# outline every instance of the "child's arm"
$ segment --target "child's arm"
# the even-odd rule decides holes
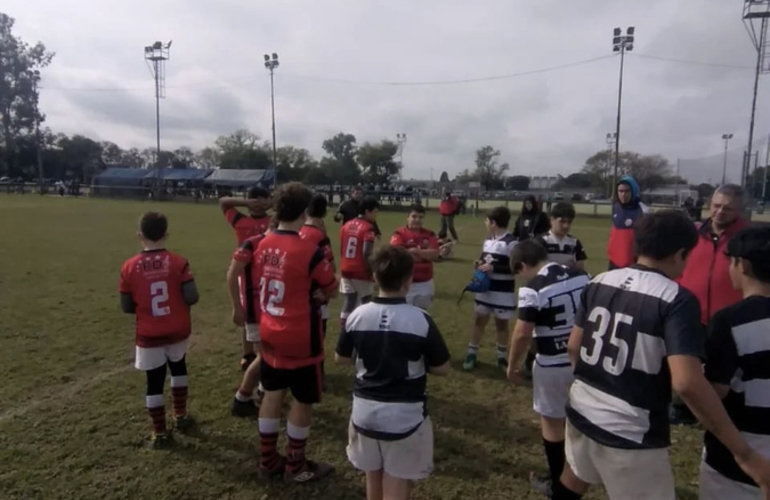
[[[247,264],[233,258],[227,272],[227,284],[233,310],[233,321],[236,325],[241,326],[245,323],[245,315],[240,298],[240,292],[238,280],[238,277],[242,275]]]
[[[426,317],[429,323],[429,328],[424,349],[424,358],[429,373],[440,376],[445,376],[449,374],[450,370],[450,354],[442,335],[432,318],[426,314]]]
[[[120,295],[120,303],[122,311],[127,314],[136,314],[136,305],[134,301],[131,293],[121,292]]]
[[[190,280],[183,283],[182,288],[183,297],[185,302],[188,306],[192,306],[196,304],[199,300],[199,295],[196,284],[194,280]]]
[[[122,267],[119,281],[120,303],[122,311],[127,314],[136,314],[136,304],[133,299],[131,281],[132,261],[127,261]]]

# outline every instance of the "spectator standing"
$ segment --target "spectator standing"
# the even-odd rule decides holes
[[[439,237],[444,238],[447,234],[447,230],[451,233],[452,237],[455,241],[459,241],[456,230],[454,226],[454,218],[458,211],[459,203],[457,197],[453,196],[451,190],[445,189],[442,199],[440,203],[439,210],[441,217],[441,228],[439,232]]]
[[[358,216],[359,212],[359,205],[363,196],[363,191],[360,186],[356,186],[351,189],[350,199],[342,202],[334,216],[334,222],[342,222],[343,225]]]
[[[610,270],[626,267],[634,263],[634,222],[650,211],[641,201],[639,184],[632,176],[624,176],[619,181],[616,187],[615,198],[613,206],[611,228],[607,249]]]
[[[548,217],[542,211],[534,195],[528,195],[523,202],[521,212],[515,223],[513,235],[518,241],[521,241],[547,233],[550,228]]]

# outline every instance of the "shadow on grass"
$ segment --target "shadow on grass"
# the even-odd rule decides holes
[[[454,372],[459,376],[466,376],[470,377],[481,378],[498,381],[504,381],[506,376],[504,371],[495,364],[486,363],[479,360],[474,370],[470,372],[466,372],[463,368],[465,353],[463,353],[462,357],[453,358],[450,363]]]

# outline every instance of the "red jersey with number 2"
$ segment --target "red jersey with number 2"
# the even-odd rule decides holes
[[[395,231],[390,241],[390,245],[402,247],[408,250],[415,248],[425,250],[439,250],[439,245],[438,240],[434,232],[430,230],[422,228],[418,230],[412,230],[406,227],[402,227]],[[413,272],[413,283],[427,282],[433,279],[433,262],[427,259],[415,258]]]
[[[297,232],[276,230],[265,236],[258,246],[257,255],[259,266],[259,286],[261,311],[260,328],[263,360],[276,369],[293,369],[317,363],[324,359],[323,340],[319,304],[314,301],[312,294],[318,288],[327,291],[335,290],[337,283],[332,266],[316,243],[302,239]]]
[[[189,337],[191,332],[190,306],[185,302],[182,289],[183,284],[194,279],[188,261],[181,256],[165,250],[143,252],[126,261],[121,270],[119,292],[130,294],[136,306],[136,342],[139,347],[156,347],[170,345],[181,341]]]
[[[260,315],[259,312],[259,291],[257,286],[259,281],[259,269],[257,261],[257,249],[259,244],[265,236],[263,233],[249,238],[238,247],[233,254],[232,259],[245,265],[243,277],[240,281],[241,289],[242,304],[246,315],[246,324],[258,324]]]
[[[234,229],[238,245],[242,244],[249,238],[258,235],[266,233],[270,224],[270,217],[266,216],[257,218],[242,213],[233,207],[225,211],[225,216],[227,220]]]
[[[342,278],[371,281],[372,277],[367,270],[366,256],[364,254],[364,247],[366,243],[373,244],[376,238],[375,231],[375,226],[367,220],[359,217],[350,221],[343,225],[340,231],[341,241],[341,245],[340,249],[341,253],[340,266]]]

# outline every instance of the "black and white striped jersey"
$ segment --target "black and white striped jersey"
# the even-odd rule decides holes
[[[584,329],[575,372],[576,380],[571,388],[567,414],[572,425],[589,438],[603,445],[616,448],[637,449],[665,448],[670,444],[669,410],[672,388],[666,357],[674,355],[687,355],[703,357],[705,340],[701,327],[699,304],[694,295],[658,271],[638,265],[607,272],[596,276],[585,289],[575,320],[575,325]]]
[[[375,298],[370,303],[360,306],[347,318],[345,330],[341,333],[336,351],[340,356],[351,357],[356,356],[356,369],[351,420],[355,428],[361,433],[374,439],[389,440],[403,439],[418,429],[427,414],[426,399],[427,369],[432,366],[440,366],[449,361],[449,352],[435,323],[425,311],[408,304],[404,298]]]
[[[724,401],[724,406],[736,426],[750,446],[765,457],[770,457],[770,298],[757,296],[747,298],[736,304],[718,312],[712,317],[707,344],[707,360],[705,368],[706,377],[713,383],[729,386],[730,390]],[[714,469],[728,478],[748,484],[756,485],[753,480],[740,469],[729,450],[712,434],[707,432],[705,437],[706,463]]]
[[[540,270],[537,276],[524,286],[520,287],[518,293],[519,320],[535,324],[533,337],[536,345],[536,362],[542,366],[569,366],[567,346],[571,330],[574,325],[575,314],[579,306],[583,290],[590,281],[588,274],[578,269],[571,269],[556,263],[549,263]]]
[[[578,262],[587,260],[587,255],[580,240],[569,234],[560,238],[550,231],[539,237],[540,241],[544,244],[548,252],[549,260],[565,266],[572,267]]]
[[[475,299],[476,303],[496,309],[511,310],[516,310],[516,300],[514,275],[511,265],[510,257],[513,249],[517,243],[516,239],[511,233],[507,232],[502,235],[489,238],[484,242],[480,262],[491,264],[493,268],[490,274],[490,288],[488,292],[476,294]]]

